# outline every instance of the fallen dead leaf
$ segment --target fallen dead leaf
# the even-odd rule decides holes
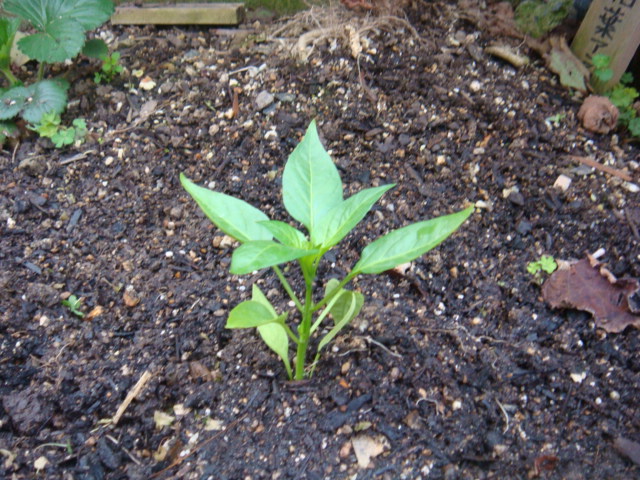
[[[586,84],[589,77],[589,72],[582,61],[576,57],[570,49],[564,37],[552,36],[548,41],[551,48],[548,54],[544,55],[545,60],[550,70],[558,74],[562,85],[579,90],[583,92],[587,90]]]
[[[101,315],[104,311],[104,307],[100,306],[101,305],[97,305],[85,316],[84,320],[92,320],[97,317]]]
[[[154,89],[156,85],[156,83],[151,77],[147,76],[145,76],[145,77],[141,79],[139,86],[142,89],[148,91]]]
[[[374,437],[366,435],[358,435],[351,440],[358,464],[359,468],[369,468],[372,459],[381,454],[388,445],[388,442],[384,436]]]
[[[38,457],[34,462],[34,467],[36,470],[38,472],[45,468],[49,462],[47,458],[43,456]]]
[[[591,313],[594,317],[597,326],[609,332],[618,333],[630,326],[640,328],[640,314],[633,306],[632,297],[640,293],[640,283],[635,279],[617,279],[596,260],[591,257],[569,264],[560,264],[558,269],[549,278],[544,284],[542,290],[543,298],[553,308],[573,308]]]
[[[166,426],[170,426],[176,418],[161,411],[154,411],[154,422],[157,429],[161,429]]]
[[[616,127],[619,115],[619,111],[611,102],[608,97],[590,95],[584,101],[578,112],[577,116],[584,128],[590,131],[598,133],[606,134]]]

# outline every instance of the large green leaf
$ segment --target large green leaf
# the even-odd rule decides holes
[[[22,110],[29,96],[29,90],[24,87],[13,87],[4,92],[0,97],[0,120],[6,120],[17,116]]]
[[[109,54],[109,49],[105,41],[99,38],[95,38],[87,41],[85,43],[82,50],[82,54],[90,58],[99,59],[104,60]]]
[[[18,40],[17,44],[21,51],[28,56],[41,62],[49,63],[62,62],[68,59],[74,58],[81,50],[85,40],[85,36],[80,24],[74,20],[66,18],[60,18],[49,23],[45,31],[26,36]]]
[[[254,328],[268,323],[277,322],[281,323],[286,321],[287,315],[286,313],[280,316],[273,315],[269,308],[259,301],[249,300],[241,303],[231,310],[225,327],[229,329],[246,328]]]
[[[62,113],[66,107],[67,100],[66,85],[55,80],[43,80],[26,87],[29,97],[25,104],[21,114],[24,119],[33,124],[39,123],[43,115],[51,112],[58,113]]]
[[[9,69],[11,60],[10,55],[15,35],[20,25],[20,21],[18,18],[0,17],[0,70]]]
[[[24,19],[28,21],[38,30],[45,31],[49,23],[57,19],[68,19],[78,22],[83,31],[91,30],[96,28],[108,20],[114,11],[114,3],[110,0],[5,0],[3,6],[6,11]]]
[[[269,217],[261,211],[240,199],[201,187],[190,181],[182,172],[180,176],[181,184],[197,203],[208,218],[221,230],[228,235],[242,242],[258,240],[270,240],[272,235],[260,222],[267,221]]]
[[[289,338],[284,327],[279,323],[269,323],[264,325],[257,327],[259,334],[268,347],[280,357],[284,364],[289,378],[293,377],[288,355],[289,345]],[[277,315],[275,310],[264,294],[257,285],[253,284],[252,289],[252,300],[261,303],[264,307],[268,309],[272,316],[276,317]]]
[[[260,240],[244,243],[233,252],[230,272],[234,274],[246,274],[256,270],[269,267],[310,255],[318,253],[318,250],[296,248],[267,240]]]
[[[364,296],[360,293],[343,289],[338,295],[337,299],[330,309],[330,312],[334,319],[334,326],[319,342],[317,350],[318,353],[347,325],[355,318],[360,311],[364,303]],[[339,282],[333,279],[328,282],[325,293],[328,294],[337,287]]]
[[[439,244],[452,234],[473,212],[473,206],[456,213],[413,224],[393,231],[379,238],[367,246],[363,251],[360,259],[353,268],[353,272],[369,274],[381,273],[403,263],[411,261],[419,257]]]
[[[306,238],[303,233],[286,223],[274,220],[260,222],[264,227],[268,229],[276,239],[285,245],[297,248],[306,248],[308,243]]]
[[[378,187],[362,190],[341,203],[326,215],[320,222],[316,229],[312,232],[312,236],[311,240],[314,245],[321,245],[324,247],[332,247],[338,243],[360,222],[373,206],[386,191],[395,186],[395,183]]]
[[[337,169],[320,141],[314,119],[310,124],[304,137],[291,154],[285,166],[282,179],[283,189],[283,200],[285,207],[292,217],[304,225],[311,234],[320,222],[324,215],[342,202],[342,183]]]

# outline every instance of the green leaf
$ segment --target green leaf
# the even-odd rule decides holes
[[[334,246],[342,240],[365,216],[384,193],[395,186],[395,184],[389,184],[383,186],[362,190],[341,203],[326,215],[324,217],[316,229],[312,233],[312,243],[315,245],[321,245],[326,248]]]
[[[90,58],[101,59],[108,57],[109,51],[107,44],[103,40],[99,38],[95,38],[87,41],[82,49],[82,54]]]
[[[85,40],[85,36],[80,24],[73,20],[66,18],[62,18],[48,23],[46,31],[37,33],[21,38],[17,43],[21,51],[30,57],[39,61],[49,63],[62,62],[68,59],[74,58],[81,50]]]
[[[265,221],[259,223],[267,228],[276,239],[283,244],[291,247],[300,248],[307,248],[308,242],[304,234],[295,228],[284,222],[273,220]]]
[[[245,242],[233,252],[230,272],[234,274],[246,274],[260,269],[269,267],[307,256],[318,253],[317,250],[295,248],[272,241],[263,240]]]
[[[414,260],[435,247],[452,234],[474,211],[473,206],[468,208],[456,213],[413,224],[393,231],[379,238],[367,246],[363,251],[360,259],[353,268],[353,272],[369,274],[377,274],[401,264]]]
[[[273,322],[282,322],[286,321],[287,313],[280,316],[274,316],[272,312],[260,302],[252,300],[248,300],[241,303],[231,310],[225,327],[229,329],[248,328],[253,328]]]
[[[11,121],[0,121],[0,146],[6,141],[7,137],[16,137],[19,131],[15,123]]]
[[[261,211],[240,199],[201,187],[190,181],[185,175],[180,173],[180,181],[185,190],[189,193],[209,219],[221,230],[228,235],[242,242],[261,240],[270,240],[272,235],[260,222],[267,221],[269,217]]]
[[[611,91],[606,94],[614,105],[619,109],[625,109],[631,106],[636,98],[640,95],[636,89],[632,87],[625,87],[621,85],[616,85]]]
[[[304,225],[311,234],[327,212],[331,210],[342,202],[342,183],[337,169],[319,139],[315,120],[310,124],[304,137],[291,154],[285,166],[282,179],[283,189],[283,200],[285,207],[292,217]]]
[[[347,325],[355,318],[360,311],[364,303],[364,296],[360,293],[343,289],[338,295],[337,301],[331,307],[330,312],[334,319],[334,326],[319,342],[317,350],[318,353]],[[333,278],[327,285],[326,294],[328,294],[336,287],[339,282]]]
[[[276,311],[272,304],[269,301],[260,288],[254,283],[252,286],[252,300],[260,303],[268,309],[273,318],[278,316]]]
[[[607,55],[603,54],[596,54],[592,56],[591,61],[594,67],[598,69],[603,69],[608,68],[611,62],[611,58]]]
[[[5,0],[3,6],[4,10],[28,21],[37,29],[41,31],[46,30],[48,24],[58,19],[69,19],[78,22],[82,31],[91,30],[96,28],[108,20],[114,11],[114,3],[110,0]]]
[[[73,144],[75,140],[75,129],[71,128],[64,128],[61,129],[50,137],[56,148],[61,148],[65,146]]]
[[[11,61],[10,55],[15,35],[20,25],[20,21],[18,18],[0,17],[0,69],[9,69]]]
[[[631,134],[636,137],[640,137],[640,118],[636,117],[631,119],[628,124],[628,128]]]
[[[52,138],[60,129],[61,119],[60,115],[54,112],[46,112],[41,118],[40,122],[31,128],[35,131],[42,137]]]
[[[0,120],[5,120],[13,118],[19,114],[23,108],[29,96],[29,92],[27,88],[18,86],[9,89],[0,96]]]
[[[620,83],[624,85],[632,84],[634,80],[633,76],[630,72],[626,72],[621,76],[620,81]]]
[[[284,364],[289,378],[293,377],[288,356],[289,342],[289,338],[284,327],[279,323],[269,323],[258,327],[258,331],[261,337],[268,347],[280,357]],[[254,283],[252,287],[252,300],[261,304],[269,311],[272,317],[277,317],[276,311],[259,287]]]
[[[24,106],[21,115],[27,121],[33,124],[39,123],[43,115],[49,112],[60,113],[65,110],[67,99],[66,90],[62,84],[54,80],[43,80],[26,87],[28,95],[28,99]]]
[[[289,339],[285,329],[280,323],[270,323],[257,327],[258,331],[261,337],[268,347],[280,357],[284,364],[289,378],[293,377],[288,357]]]

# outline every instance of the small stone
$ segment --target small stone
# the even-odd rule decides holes
[[[524,206],[525,202],[524,196],[519,192],[517,191],[512,191],[508,194],[507,198],[509,201],[515,205],[520,206]]]
[[[526,235],[531,232],[533,226],[532,225],[529,221],[522,219],[521,219],[516,226],[516,231],[522,235]]]
[[[269,106],[273,103],[275,98],[273,94],[270,93],[263,89],[257,96],[255,100],[255,105],[258,110],[263,110]]]
[[[36,176],[44,173],[47,167],[46,160],[45,156],[32,156],[24,159],[19,163],[18,168],[25,171],[28,175],[32,176]]]
[[[572,181],[571,178],[563,174],[561,174],[556,180],[553,185],[554,187],[559,189],[564,192],[568,189]]]
[[[471,91],[475,92],[479,92],[482,88],[482,84],[478,81],[477,80],[473,80],[470,84],[470,87]]]

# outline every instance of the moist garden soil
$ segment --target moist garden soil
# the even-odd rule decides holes
[[[69,71],[74,77],[65,122],[83,116],[91,131],[84,145],[60,150],[31,135],[0,153],[0,376],[0,468],[3,478],[102,479],[526,479],[638,479],[640,468],[613,448],[616,437],[640,441],[640,340],[637,328],[611,335],[597,328],[588,312],[550,309],[542,299],[539,283],[525,268],[543,254],[570,260],[604,248],[602,260],[616,276],[640,277],[638,192],[634,185],[568,158],[588,156],[639,179],[638,147],[622,134],[598,135],[582,130],[575,116],[582,100],[562,87],[539,60],[520,69],[485,54],[482,48],[497,40],[519,47],[518,40],[492,38],[461,18],[456,5],[419,3],[406,14],[420,38],[398,23],[364,33],[358,61],[346,43],[330,39],[317,44],[306,63],[292,58],[289,41],[254,35],[252,23],[232,32],[205,28],[110,27],[103,31],[117,41],[127,75],[105,86],[92,83],[93,65],[80,63]],[[320,283],[345,274],[368,242],[394,228],[476,204],[476,211],[454,236],[401,272],[357,278],[351,286],[367,296],[363,312],[322,357],[311,380],[288,382],[281,362],[251,332],[224,329],[228,310],[247,297],[254,282],[281,308],[291,310],[270,270],[238,278],[227,271],[234,245],[209,223],[178,183],[179,174],[262,207],[272,218],[289,221],[281,205],[281,174],[286,159],[313,118],[343,177],[346,193],[390,182],[397,184],[322,266]],[[113,417],[146,371],[148,380],[114,425]],[[83,320],[60,302],[69,292],[83,299]],[[553,185],[562,173],[572,180],[566,191]],[[294,268],[286,274],[299,286]],[[547,118],[561,114],[557,125]]]

